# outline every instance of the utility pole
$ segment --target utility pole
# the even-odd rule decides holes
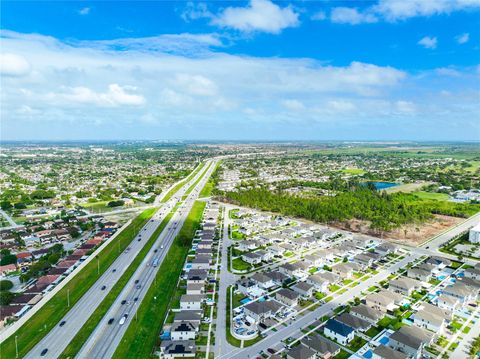
[[[97,262],[97,274],[99,275],[100,274],[99,271],[99,259],[98,255],[96,256]]]
[[[70,302],[69,293],[69,289],[67,289],[67,306],[70,307]]]
[[[16,358],[18,358],[18,337],[19,336],[15,335],[15,344],[16,354]]]

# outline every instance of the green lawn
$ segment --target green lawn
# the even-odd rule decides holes
[[[381,332],[381,329],[378,328],[374,326],[371,327],[364,333],[371,338],[373,338]]]
[[[187,182],[192,178],[204,167],[205,163],[204,161],[203,163],[199,164],[195,170],[188,176],[183,180],[181,181],[169,191],[163,199],[162,202],[164,203],[168,201],[173,195],[175,193]]]
[[[199,228],[202,216],[206,203],[198,201],[194,204],[186,220],[179,233],[173,242],[166,257],[162,263],[156,277],[156,284],[152,285],[149,289],[137,312],[138,317],[138,321],[131,321],[129,326],[114,354],[113,358],[146,358],[152,356],[155,349],[159,343],[158,337],[164,320],[167,314],[171,298],[176,289],[178,279],[180,275],[187,255],[190,248],[195,231]]]
[[[124,251],[138,232],[143,226],[155,213],[156,209],[147,209],[134,219],[131,224],[116,237],[99,255],[100,262],[100,276],[97,272],[97,261],[94,260],[89,263],[77,274],[52,298],[20,328],[12,335],[1,344],[1,348],[2,358],[15,358],[15,336],[18,340],[19,357],[22,357],[32,349],[61,319],[67,313],[69,309],[66,305],[67,299],[67,290],[70,290],[70,302],[72,307],[75,304],[106,270],[107,270],[117,257],[119,253],[118,249],[120,246],[120,254]]]
[[[167,215],[167,216],[149,239],[147,243],[131,263],[122,276],[92,315],[87,321],[69,344],[60,357],[63,358],[74,358],[78,352],[99,323],[132,276],[167,224],[170,220],[174,212],[173,211]]]
[[[348,169],[344,169],[340,171],[347,174],[356,175],[360,175],[365,173],[366,172],[362,169],[356,168],[346,168]]]
[[[240,258],[235,258],[232,262],[232,268],[239,271],[243,271],[251,269],[252,267],[250,264],[244,261]]]
[[[412,193],[421,199],[430,200],[435,200],[444,201],[448,200],[449,196],[447,194],[443,193],[436,193],[432,192],[418,191],[419,192],[414,192]]]
[[[234,346],[239,347],[241,346],[241,341],[233,336],[231,333],[230,329],[230,325],[231,319],[230,320],[231,312],[231,306],[230,302],[231,294],[231,287],[229,287],[225,290],[227,291],[226,296],[226,326],[225,324],[226,336],[227,340],[230,344]]]
[[[361,347],[366,344],[366,340],[358,336],[355,336],[353,340],[349,343],[348,348],[354,352],[358,351]]]
[[[215,186],[215,184],[214,175],[221,163],[221,161],[218,161],[212,173],[212,177],[208,180],[206,184],[202,190],[199,195],[199,197],[206,197],[211,196],[211,194]]]

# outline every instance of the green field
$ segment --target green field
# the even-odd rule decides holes
[[[356,168],[346,168],[348,169],[344,169],[340,171],[347,174],[356,175],[360,175],[365,173],[366,172],[362,169]]]
[[[176,289],[178,279],[181,273],[187,255],[190,249],[195,230],[199,228],[201,220],[206,203],[197,201],[194,204],[179,234],[174,240],[169,250],[168,254],[161,265],[156,278],[156,283],[150,287],[137,312],[138,321],[132,321],[114,354],[114,358],[145,358],[152,357],[155,349],[159,343],[159,334],[168,311],[170,301]]]
[[[188,176],[171,189],[162,200],[163,203],[167,202],[173,195],[175,193],[187,182],[192,178],[204,167],[205,163],[204,161],[203,163],[199,164],[195,170]]]
[[[68,311],[67,302],[67,290],[70,290],[70,303],[72,307],[110,266],[121,252],[123,252],[143,226],[155,213],[156,209],[147,209],[134,219],[130,225],[126,228],[99,254],[100,274],[97,273],[97,261],[94,260],[90,262],[77,274],[68,283],[20,328],[0,345],[0,350],[2,358],[15,358],[15,336],[18,340],[19,357],[23,357],[55,326]]]
[[[232,262],[232,268],[239,271],[243,271],[251,269],[252,266],[248,263],[244,261],[240,258],[235,258]]]
[[[445,201],[449,199],[449,197],[447,194],[443,193],[426,192],[422,191],[417,191],[419,192],[415,192],[411,193],[413,194],[421,199],[430,200],[434,200]]]
[[[132,262],[122,276],[99,306],[94,312],[69,344],[60,357],[61,358],[71,358],[75,357],[83,345],[99,323],[132,276],[151,248],[173,215],[174,211],[171,211],[149,239],[146,244]]]
[[[212,195],[211,194],[215,186],[214,174],[215,174],[218,168],[221,163],[221,161],[218,161],[212,173],[212,176],[211,176],[202,190],[199,195],[200,198],[204,197],[208,197]]]

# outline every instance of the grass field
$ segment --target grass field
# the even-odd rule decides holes
[[[449,197],[447,194],[443,193],[437,193],[420,191],[418,192],[414,192],[412,193],[421,199],[430,200],[434,200],[445,201],[449,199]]]
[[[100,262],[100,274],[97,274],[97,261],[94,260],[90,262],[77,274],[52,298],[20,328],[0,345],[0,350],[2,358],[15,358],[15,336],[18,340],[19,357],[26,355],[61,319],[68,312],[67,301],[67,290],[70,290],[70,302],[72,307],[109,267],[117,257],[119,253],[122,253],[145,223],[152,217],[157,209],[147,209],[134,219],[130,225],[124,230],[111,242],[107,246],[99,255]]]
[[[99,306],[93,313],[67,347],[60,357],[61,358],[74,358],[94,330],[125,286],[147,254],[173,215],[174,211],[171,211],[149,239],[146,244],[132,262],[122,276]]]
[[[192,191],[202,179],[205,175],[205,174],[208,170],[211,165],[210,163],[210,165],[204,168],[204,171],[202,167],[202,175],[189,187],[185,193],[184,197],[186,198]]]
[[[203,163],[199,164],[195,170],[188,176],[183,180],[181,181],[169,191],[163,199],[162,202],[164,203],[168,201],[173,195],[175,193],[187,182],[192,178],[204,167],[205,163],[204,161]]]
[[[251,269],[252,266],[248,263],[244,261],[240,258],[235,258],[232,262],[232,268],[236,270],[242,271]]]
[[[206,203],[197,201],[194,204],[179,234],[174,240],[166,257],[161,265],[157,274],[156,283],[150,287],[138,310],[138,321],[132,321],[114,354],[113,358],[144,358],[153,357],[154,349],[159,345],[159,334],[164,320],[167,314],[171,298],[176,289],[178,279],[181,272],[195,232],[199,226]]]
[[[341,170],[341,172],[346,173],[344,174],[359,175],[363,174],[366,172],[362,169],[356,168],[349,168]]]
[[[210,196],[215,185],[214,180],[211,176],[202,190],[199,195],[200,198],[204,197],[208,197]],[[215,172],[221,163],[221,161],[218,161],[212,173],[216,173]]]

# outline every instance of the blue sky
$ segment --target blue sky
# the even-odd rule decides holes
[[[115,2],[111,1],[79,2],[3,1],[1,5],[1,73],[2,139],[8,139],[288,139],[323,140],[340,139],[480,140],[479,82],[480,78],[480,0],[287,1],[253,0],[221,2]]]

